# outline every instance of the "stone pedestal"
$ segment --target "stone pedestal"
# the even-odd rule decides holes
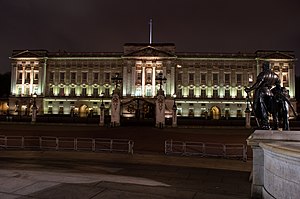
[[[247,140],[247,144],[251,146],[253,151],[253,178],[251,192],[251,198],[297,198],[300,194],[300,131],[283,131],[261,130],[256,130]]]
[[[160,128],[164,128],[165,124],[165,99],[164,92],[161,88],[158,92],[157,96],[156,105],[156,127]]]
[[[118,89],[115,89],[112,97],[111,115],[111,126],[114,127],[120,126],[120,99]]]

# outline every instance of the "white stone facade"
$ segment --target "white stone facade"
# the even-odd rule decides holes
[[[266,60],[270,62],[273,69],[280,77],[282,83],[289,91],[292,103],[295,103],[295,58],[293,52],[258,51],[254,53],[237,53],[233,54],[225,53],[176,53],[174,44],[163,43],[161,44],[125,44],[123,53],[88,53],[50,52],[43,50],[14,51],[10,58],[12,67],[11,92],[9,104],[11,114],[30,114],[32,103],[32,94],[38,94],[36,100],[38,108],[38,114],[76,114],[83,117],[90,114],[99,115],[101,101],[100,94],[103,93],[106,115],[111,113],[111,96],[115,85],[111,78],[116,74],[122,77],[122,82],[118,83],[121,89],[121,103],[136,98],[142,98],[155,103],[156,94],[160,86],[156,80],[157,74],[162,73],[167,80],[161,86],[165,92],[166,102],[174,100],[172,96],[176,93],[177,117],[208,117],[214,119],[225,117],[245,117],[246,104],[244,86],[249,86],[256,81],[256,77],[261,70],[261,63]],[[172,113],[172,106],[167,109],[166,117]],[[123,113],[129,107],[121,107]]]

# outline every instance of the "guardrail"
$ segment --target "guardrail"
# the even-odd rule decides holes
[[[117,139],[95,138],[84,138],[62,137],[38,136],[10,136],[0,135],[0,149],[16,150],[20,149],[25,150],[48,150],[69,151],[67,150],[76,151],[89,151],[98,152],[102,151],[113,152],[124,152],[128,153],[133,154],[133,149],[134,143],[132,140],[124,139]]]
[[[243,144],[230,144],[214,143],[192,142],[166,140],[165,143],[165,154],[173,154],[189,156],[196,155],[194,156],[209,157],[214,157],[235,158],[239,158],[246,162],[247,158],[247,145]]]

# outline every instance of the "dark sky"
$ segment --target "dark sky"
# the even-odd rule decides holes
[[[9,59],[13,49],[45,49],[51,51],[64,50],[72,52],[76,51],[121,52],[123,43],[134,42],[149,42],[149,19],[153,18],[153,42],[174,42],[178,52],[187,52],[191,51],[206,52],[254,52],[258,50],[290,50],[295,51],[297,58],[300,59],[300,0],[253,0],[249,1],[233,0],[119,0],[0,0],[0,74],[10,70]],[[298,60],[296,68],[300,68]],[[297,74],[300,74],[300,69],[297,69]]]

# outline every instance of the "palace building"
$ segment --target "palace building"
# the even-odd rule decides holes
[[[174,43],[155,43],[151,44],[135,43],[128,43],[123,46],[123,52],[108,53],[104,52],[49,52],[45,50],[14,50],[11,57],[11,95],[9,99],[10,114],[21,115],[31,115],[31,108],[34,99],[38,108],[38,115],[49,114],[61,114],[82,117],[100,114],[100,105],[104,103],[106,115],[111,115],[112,93],[117,86],[120,90],[121,109],[120,113],[121,117],[129,117],[150,118],[155,116],[155,102],[158,89],[162,88],[166,100],[165,117],[172,117],[172,104],[177,104],[177,117],[203,117],[212,119],[245,117],[245,110],[247,106],[246,94],[243,87],[252,85],[261,71],[262,61],[269,61],[272,68],[280,77],[282,86],[287,87],[292,102],[295,106],[295,63],[296,59],[294,53],[290,51],[257,51],[253,53],[206,53],[176,52]]]

